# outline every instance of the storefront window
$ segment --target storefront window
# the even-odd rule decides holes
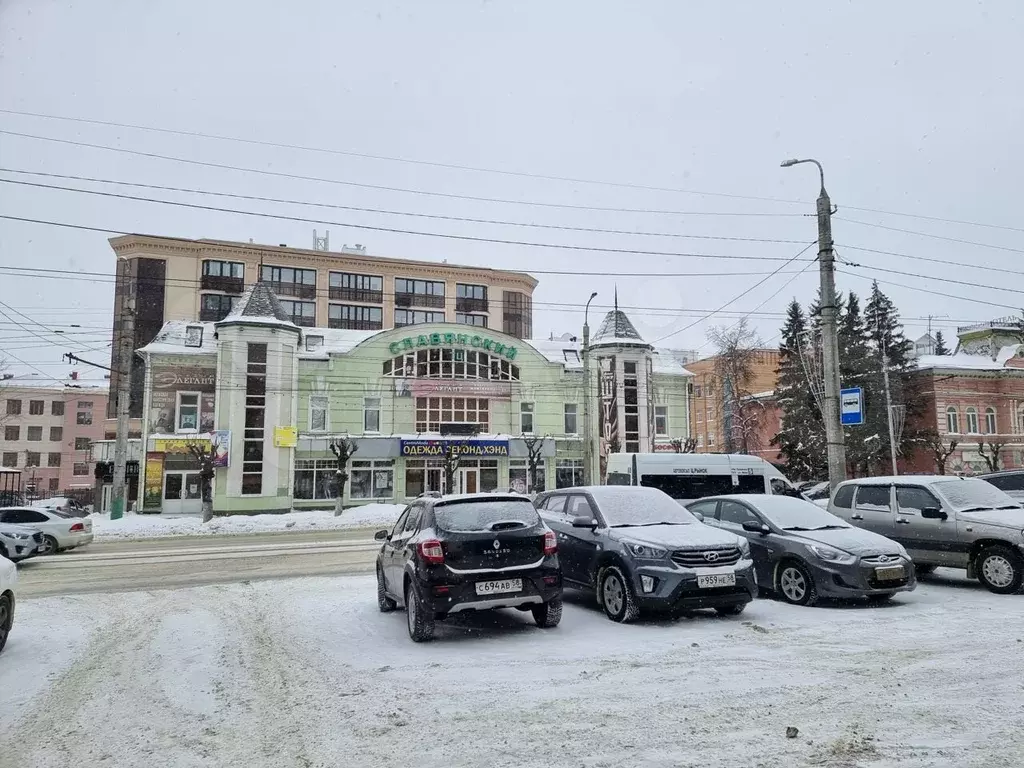
[[[443,460],[406,460],[406,497],[417,497],[426,492],[444,492]]]
[[[512,490],[519,493],[540,493],[546,491],[545,474],[545,464],[543,460],[538,462],[533,478],[530,478],[528,463],[526,459],[518,459],[510,461],[510,485]]]
[[[420,349],[383,362],[383,375],[400,377],[476,379],[507,381],[518,381],[520,377],[520,367],[503,358],[481,351],[445,348],[439,349]]]
[[[294,498],[308,500],[331,499],[338,498],[335,486],[335,478],[337,463],[335,459],[297,459],[295,463]]]
[[[484,398],[465,398],[459,397],[429,398],[421,397],[416,399],[416,432],[421,433],[440,433],[442,424],[476,424],[481,432],[487,432],[489,425],[489,401]]]
[[[352,460],[351,464],[350,481],[350,490],[349,494],[351,499],[384,499],[391,498],[394,494],[394,477],[393,460],[359,461]]]
[[[580,459],[562,459],[557,461],[556,466],[556,488],[560,489],[563,488],[583,486],[583,461]]]

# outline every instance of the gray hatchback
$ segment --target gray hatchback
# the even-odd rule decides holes
[[[751,495],[731,495],[707,498],[687,505],[692,512],[704,516],[704,522],[747,537],[761,587],[772,591],[786,601],[797,605],[812,605],[819,597],[838,598],[867,598],[878,603],[887,600],[897,592],[914,590],[916,583],[915,570],[906,550],[898,543],[881,535],[852,526],[810,502],[783,496]]]

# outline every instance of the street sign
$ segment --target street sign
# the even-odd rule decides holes
[[[863,396],[863,389],[859,387],[854,388],[840,389],[840,413],[842,425],[859,425],[864,423]]]

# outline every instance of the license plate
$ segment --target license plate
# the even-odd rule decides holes
[[[736,576],[732,573],[727,574],[707,575],[697,575],[697,586],[700,588],[709,588],[734,586],[736,582]]]
[[[475,586],[477,596],[518,592],[522,590],[522,579],[508,579],[506,580],[478,582]]]
[[[902,580],[905,575],[904,566],[896,566],[894,567],[880,567],[875,569],[875,575],[877,580],[881,581],[898,580]]]

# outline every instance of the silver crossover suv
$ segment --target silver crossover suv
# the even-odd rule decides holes
[[[855,525],[881,534],[902,544],[910,554],[919,574],[926,574],[938,566],[965,568],[970,578],[978,578],[985,587],[994,593],[1005,594],[1020,592],[1024,583],[1024,506],[982,479],[935,475],[862,478],[839,483],[830,500],[827,511]]]

